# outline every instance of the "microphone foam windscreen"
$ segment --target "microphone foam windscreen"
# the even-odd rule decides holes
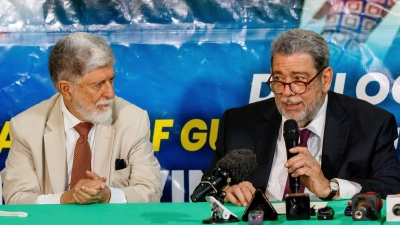
[[[237,184],[243,181],[257,166],[256,156],[252,150],[246,149],[236,149],[227,153],[225,157],[218,161],[216,167],[230,171],[231,175],[231,185]]]

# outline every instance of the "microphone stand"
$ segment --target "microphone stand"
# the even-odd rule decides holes
[[[212,209],[211,217],[202,221],[203,224],[208,224],[227,223],[238,222],[240,221],[237,216],[225,207],[222,204],[222,203],[212,196],[205,196],[206,200],[210,205]]]
[[[294,192],[290,194],[286,194],[285,204],[286,206],[286,216],[287,220],[309,220],[310,218],[311,211],[310,210],[310,198],[308,193],[297,193],[297,189],[296,187]]]

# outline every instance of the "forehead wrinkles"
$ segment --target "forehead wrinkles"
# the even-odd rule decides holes
[[[115,78],[115,73],[113,69],[114,68],[110,68],[107,67],[92,71],[85,75],[80,81],[80,82],[84,82],[86,84],[96,84],[100,82],[110,80],[114,78]]]
[[[283,72],[279,70],[278,71],[274,71],[272,72],[272,76],[282,76],[286,78],[291,77],[300,76],[304,76],[302,77],[308,78],[312,76],[312,74],[311,74],[307,71],[295,71]]]
[[[272,73],[278,75],[291,75],[289,76],[296,75],[309,75],[311,74],[307,71],[294,71],[284,72],[280,70],[279,70],[274,71],[273,69]]]
[[[296,71],[300,70],[307,71],[312,68],[315,68],[312,58],[309,54],[305,53],[293,53],[295,54],[285,55],[279,54],[275,56],[271,66],[272,71],[273,70],[296,70]]]

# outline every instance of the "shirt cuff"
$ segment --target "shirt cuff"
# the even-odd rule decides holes
[[[56,194],[40,195],[35,202],[35,204],[60,204],[60,199],[63,193],[58,193]]]
[[[56,194],[40,195],[35,202],[35,204],[60,204],[60,199],[63,193],[58,193]],[[111,203],[127,203],[127,201],[125,195],[121,189],[117,188],[109,187],[111,192],[110,204]]]
[[[111,192],[111,196],[109,204],[110,203],[127,203],[127,201],[124,193],[121,189],[117,188],[109,187]]]
[[[347,199],[351,199],[353,196],[361,191],[362,187],[361,185],[355,182],[350,181],[336,178],[334,179],[337,180],[339,184],[339,190],[340,196],[335,200]]]

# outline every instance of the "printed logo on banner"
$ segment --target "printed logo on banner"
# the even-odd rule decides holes
[[[362,76],[358,81],[356,85],[356,97],[363,100],[367,101],[375,105],[379,104],[386,100],[390,94],[397,104],[400,104],[400,76],[394,81],[391,87],[391,79],[383,73],[375,72],[371,72]],[[263,85],[266,86],[266,83],[271,74],[254,74],[251,87],[249,103],[260,101],[274,96],[272,92],[265,96],[261,96],[261,88]],[[331,85],[333,85],[333,92],[344,94],[344,90],[346,77],[346,73],[337,73],[335,77],[335,83]],[[376,93],[370,96],[368,87],[371,84],[379,84]]]
[[[7,120],[3,126],[4,127],[0,127],[0,153],[1,153],[3,149],[9,149],[11,146],[12,138],[10,132],[10,128],[9,126],[10,122],[8,121]]]
[[[183,148],[188,151],[197,151],[203,148],[206,144],[207,140],[211,149],[215,150],[215,143],[217,136],[219,121],[219,119],[212,119],[209,128],[205,121],[201,119],[191,119],[183,125],[180,135],[180,142]],[[161,140],[168,140],[170,137],[170,132],[167,130],[173,128],[174,124],[174,119],[155,119],[154,125],[152,141],[155,153],[156,152],[160,151],[161,145]]]

